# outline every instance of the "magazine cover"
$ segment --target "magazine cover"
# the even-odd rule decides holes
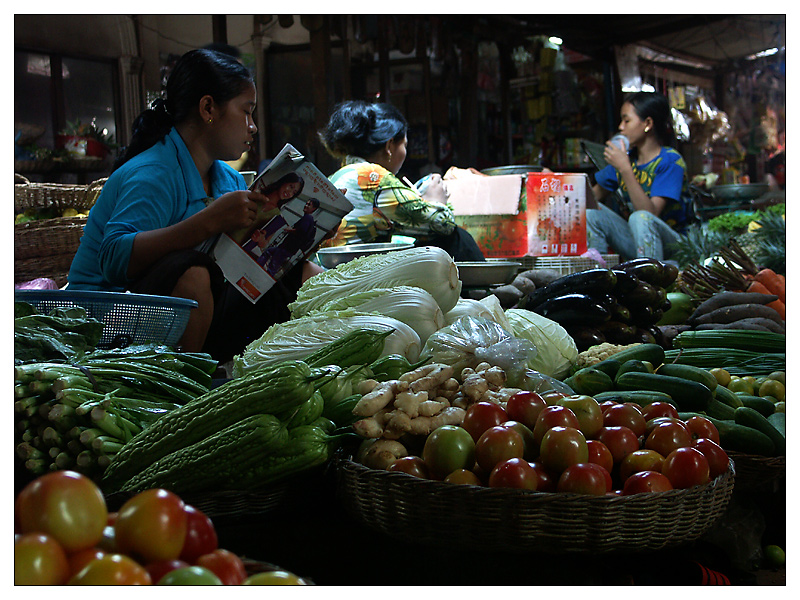
[[[246,297],[254,303],[267,291],[294,265],[308,257],[324,237],[337,228],[342,218],[351,211],[352,205],[330,182],[320,171],[292,146],[287,144],[263,171],[257,175],[250,189],[260,191],[270,200],[259,210],[253,226],[220,236],[210,252],[228,280]]]

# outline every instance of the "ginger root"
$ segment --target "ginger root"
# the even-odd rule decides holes
[[[461,408],[451,406],[444,409],[436,415],[431,417],[420,416],[410,421],[410,428],[408,433],[414,435],[427,435],[439,427],[445,425],[459,425],[463,422],[466,411]]]

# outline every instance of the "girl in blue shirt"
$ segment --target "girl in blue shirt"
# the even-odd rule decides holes
[[[589,246],[602,253],[612,250],[626,260],[636,257],[648,257],[662,260],[669,257],[671,245],[680,239],[680,232],[688,224],[691,212],[691,200],[688,194],[688,181],[685,162],[678,152],[670,147],[674,140],[671,111],[668,100],[664,95],[653,92],[640,92],[630,95],[622,105],[619,132],[629,139],[631,151],[630,156],[624,147],[608,141],[603,156],[609,164],[597,173],[592,191],[598,204],[587,209],[587,234]],[[609,193],[621,191],[621,200],[612,209],[602,203]]]
[[[186,53],[178,60],[166,86],[166,98],[158,100],[135,121],[131,142],[115,166],[87,220],[81,242],[70,269],[68,289],[122,291],[179,297],[197,301],[179,345],[184,351],[205,351],[224,363],[274,323],[289,319],[288,307],[303,280],[322,269],[311,263],[301,263],[254,306],[227,282],[215,262],[204,252],[220,233],[254,226],[258,210],[268,210],[268,198],[259,192],[247,190],[243,177],[223,161],[233,161],[249,149],[257,129],[252,116],[256,105],[256,89],[249,71],[231,56],[200,48]]]

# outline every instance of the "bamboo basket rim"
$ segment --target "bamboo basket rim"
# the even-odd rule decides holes
[[[722,514],[733,492],[735,473],[733,460],[729,460],[729,470],[707,484],[693,488],[624,496],[593,496],[564,493],[551,493],[455,484],[417,478],[406,473],[371,469],[352,460],[352,455],[342,453],[334,458],[337,481],[337,494],[347,512],[368,526],[390,536],[409,542],[439,545],[446,543],[499,551],[530,551],[554,554],[655,550],[690,542],[704,534]]]

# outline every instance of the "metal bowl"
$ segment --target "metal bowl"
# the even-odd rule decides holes
[[[525,174],[532,172],[541,172],[544,168],[540,165],[508,165],[506,166],[500,166],[483,169],[481,172],[486,175],[496,175]]]
[[[460,279],[463,285],[469,287],[482,287],[505,284],[513,280],[522,264],[518,262],[499,260],[488,260],[485,262],[456,262]]]
[[[334,268],[338,265],[363,256],[378,254],[399,250],[405,250],[415,246],[411,243],[364,243],[362,244],[351,244],[340,246],[324,248],[320,248],[317,252],[317,256],[321,265],[328,269]]]
[[[758,198],[769,191],[769,185],[765,183],[756,183],[752,184],[735,184],[715,185],[710,190],[711,194],[718,200],[740,200],[744,201]]]

